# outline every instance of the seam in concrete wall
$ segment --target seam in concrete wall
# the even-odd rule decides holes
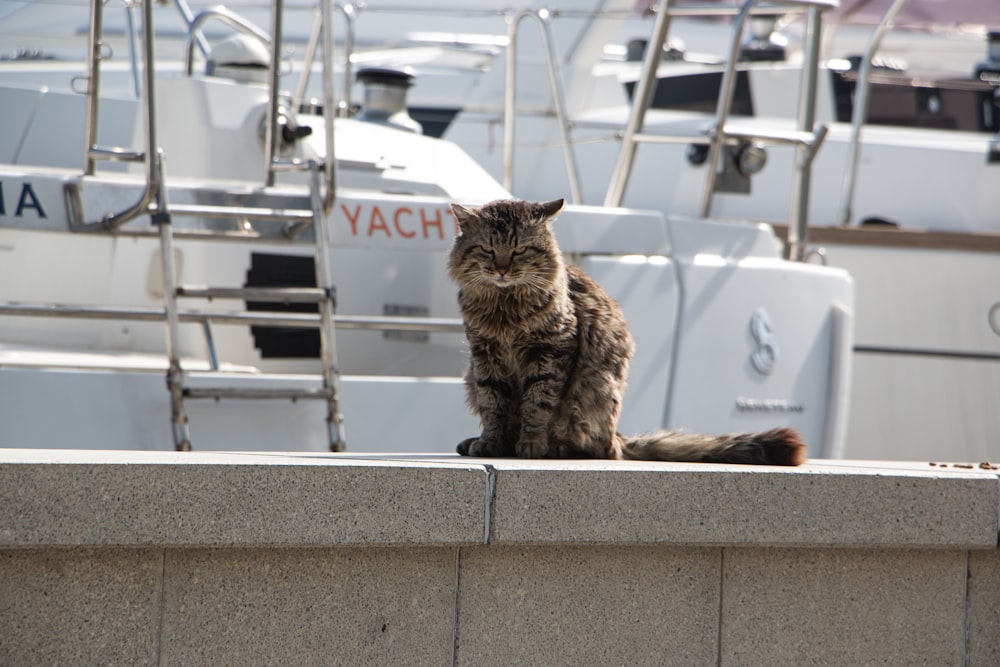
[[[606,649],[604,662],[617,655],[650,656],[630,663],[698,665],[832,663],[994,666],[998,663],[1000,554],[969,550],[741,548],[578,545],[568,546],[337,547],[333,548],[129,547],[0,549],[0,664],[151,664],[224,662],[261,665],[295,662],[303,664],[513,664],[568,663],[579,645]],[[607,638],[579,619],[605,609]],[[400,645],[377,629],[406,619]],[[662,624],[648,623],[651,608],[671,615],[666,640]],[[560,623],[516,626],[527,615]],[[524,646],[536,647],[535,660],[525,660]],[[449,600],[452,605],[452,637],[447,634]],[[501,635],[485,637],[492,624]],[[628,630],[623,641],[613,630]]]
[[[722,667],[722,641],[723,629],[722,625],[725,611],[725,555],[727,550],[724,548],[719,548],[718,569],[719,575],[718,579],[719,583],[718,594],[718,612],[716,616],[717,625],[716,626],[717,637],[716,654],[716,663],[717,667]]]
[[[964,643],[964,648],[963,665],[967,667],[971,666],[970,645],[971,605],[969,590],[969,581],[971,576],[970,563],[970,554],[969,550],[965,550],[965,573],[964,602],[964,617],[963,621]]]
[[[459,610],[461,583],[461,547],[455,547],[455,568],[454,591],[453,603],[452,642],[451,663],[452,667],[457,666],[457,655],[459,636]]]
[[[160,564],[159,579],[157,583],[158,593],[158,598],[157,605],[158,609],[157,618],[157,628],[155,652],[155,664],[158,666],[162,664],[163,640],[164,627],[166,612],[166,588],[167,548],[160,549],[161,560]]]
[[[492,465],[486,464],[485,468],[487,472],[487,482],[484,523],[484,544],[490,544],[492,521],[494,502],[496,491],[496,470]]]

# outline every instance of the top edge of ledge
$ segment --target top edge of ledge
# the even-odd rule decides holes
[[[380,466],[439,466],[471,468],[491,468],[501,471],[628,471],[727,472],[803,474],[884,475],[909,475],[943,477],[1000,477],[1000,471],[982,467],[989,464],[950,462],[826,459],[811,459],[799,467],[651,461],[622,461],[575,459],[474,458],[445,453],[393,453],[278,451],[200,451],[186,452],[131,450],[106,450],[11,448],[0,447],[0,465],[14,464],[203,465],[316,465],[349,464]]]

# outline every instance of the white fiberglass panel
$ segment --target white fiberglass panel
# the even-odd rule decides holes
[[[583,269],[602,285],[621,305],[636,343],[636,354],[630,366],[628,385],[619,426],[619,430],[624,434],[637,434],[654,430],[662,426],[672,361],[679,297],[674,262],[662,256],[591,257],[584,258]]]

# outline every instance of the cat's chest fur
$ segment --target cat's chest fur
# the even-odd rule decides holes
[[[483,363],[491,367],[496,374],[512,379],[524,374],[526,369],[534,368],[546,357],[568,357],[575,354],[577,347],[578,322],[572,301],[567,294],[549,294],[544,297],[516,298],[512,295],[505,295],[501,298],[471,299],[461,305],[472,353]]]

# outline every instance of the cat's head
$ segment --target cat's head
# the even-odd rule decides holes
[[[564,200],[558,199],[542,203],[534,203],[517,200],[497,200],[478,207],[468,207],[457,204],[451,205],[462,232],[456,237],[449,260],[449,274],[462,287],[493,288],[506,289],[517,285],[547,290],[563,270],[562,259],[549,224],[564,206]]]

